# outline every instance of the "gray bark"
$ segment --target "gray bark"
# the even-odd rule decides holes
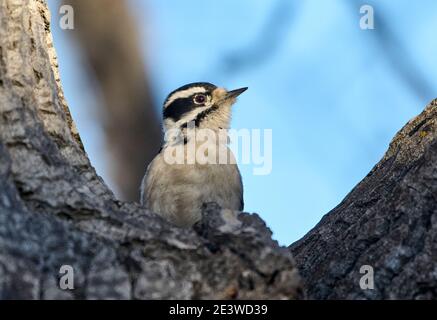
[[[422,114],[408,123],[394,138],[385,156],[359,185],[307,235],[288,249],[279,247],[271,238],[270,231],[256,214],[241,213],[236,216],[225,214],[214,203],[206,207],[202,221],[192,229],[175,228],[137,204],[118,202],[90,164],[63,97],[50,30],[47,6],[43,0],[0,0],[0,299],[13,298],[43,299],[134,298],[302,298],[301,282],[290,251],[294,254],[306,287],[306,295],[311,298],[437,298],[437,217],[436,212],[437,100],[428,105]],[[375,290],[362,290],[359,285],[361,265],[373,266],[375,274]],[[71,265],[74,269],[74,290],[61,290],[59,286],[61,265]]]
[[[279,247],[262,220],[255,214],[242,213],[235,217],[224,214],[213,203],[206,208],[204,219],[192,229],[179,229],[168,224],[160,218],[136,204],[117,201],[102,180],[97,176],[86,155],[63,96],[50,29],[48,8],[44,0],[0,0],[0,299],[57,299],[124,298],[128,299],[167,298],[295,298],[300,296],[300,279],[288,249]],[[61,290],[59,286],[61,265],[71,265],[74,270],[74,290]]]
[[[372,170],[349,194],[341,203],[324,217],[317,226],[302,239],[292,245],[291,250],[295,258],[304,281],[308,297],[319,299],[437,299],[437,118],[437,99],[430,103],[420,115],[413,119],[395,136],[383,158]],[[359,273],[362,265],[370,265],[374,272],[374,290],[362,290],[360,286],[360,278],[368,273]]]

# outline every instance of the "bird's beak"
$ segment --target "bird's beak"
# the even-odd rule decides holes
[[[237,97],[248,89],[248,87],[242,87],[244,88],[235,89],[237,90],[228,91],[226,95],[226,99],[230,99],[235,98]]]

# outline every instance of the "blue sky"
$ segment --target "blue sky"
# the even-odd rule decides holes
[[[338,0],[324,1],[292,1],[232,0],[210,1],[131,0],[130,4],[138,22],[146,61],[151,74],[154,92],[159,106],[170,91],[188,82],[207,81],[232,89],[248,85],[249,90],[242,95],[234,109],[232,128],[273,129],[273,169],[271,175],[255,176],[250,165],[241,166],[245,190],[245,211],[259,213],[273,231],[274,238],[286,246],[303,236],[361,180],[382,157],[392,137],[408,120],[420,112],[431,99],[436,97],[437,45],[437,2],[418,0],[413,7],[407,0],[367,2]],[[67,31],[58,29],[57,1],[50,0],[55,46],[58,52],[62,81],[66,97],[90,158],[100,175],[115,189],[108,173],[107,154],[95,107],[98,101],[84,77],[84,67]],[[360,30],[359,25],[359,6],[368,3],[373,5],[376,17],[374,30]]]

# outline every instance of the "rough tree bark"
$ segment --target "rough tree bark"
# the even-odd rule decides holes
[[[301,298],[301,282],[290,251],[294,253],[306,286],[307,296],[314,298],[436,298],[437,274],[436,158],[437,154],[436,129],[437,101],[433,101],[421,115],[411,121],[397,134],[384,158],[358,186],[304,238],[287,249],[279,247],[261,219],[255,214],[240,213],[236,216],[221,210],[212,204],[206,208],[201,222],[189,230],[172,227],[158,217],[135,204],[119,202],[94,171],[84,151],[62,93],[49,26],[49,14],[44,0],[0,0],[0,298],[140,298]],[[58,285],[60,266],[70,264],[75,270],[75,290],[61,290]],[[372,265],[375,272],[375,290],[360,290],[360,265]]]
[[[297,298],[300,291],[300,280],[288,249],[279,247],[271,238],[271,234],[257,214],[229,215],[212,204],[204,210],[206,214],[201,224],[190,230],[176,228],[136,204],[119,202],[95,172],[85,153],[63,96],[50,29],[48,8],[44,0],[0,0],[0,299],[16,298],[43,299],[78,298],[184,298]],[[61,290],[58,285],[61,265],[71,265],[74,270],[75,290]]]
[[[430,103],[420,115],[410,121],[393,139],[388,150],[383,158],[372,170],[349,194],[341,203],[324,217],[317,226],[302,239],[290,246],[296,260],[301,274],[304,279],[307,294],[310,298],[323,299],[437,299],[437,99]],[[360,269],[364,264],[373,267],[374,277],[374,290],[362,290],[359,285],[361,276]]]

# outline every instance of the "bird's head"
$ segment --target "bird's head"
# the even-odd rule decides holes
[[[177,89],[170,93],[164,103],[163,116],[164,130],[175,129],[183,127],[190,123],[198,128],[221,129],[228,129],[231,117],[231,107],[235,102],[237,97],[242,93],[247,90],[247,87],[229,91],[223,88],[220,88],[210,83],[202,82],[198,82],[185,85]]]

